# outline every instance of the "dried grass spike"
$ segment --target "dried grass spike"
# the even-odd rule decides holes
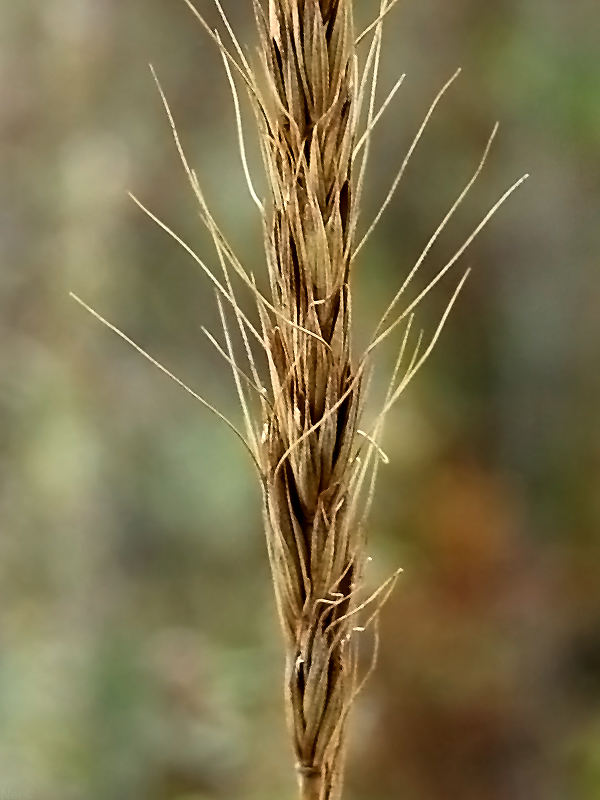
[[[271,295],[267,298],[233,251],[209,209],[197,177],[186,157],[166,98],[155,76],[182,166],[198,203],[200,217],[213,239],[222,279],[170,227],[134,198],[137,205],[193,258],[214,287],[224,338],[224,347],[209,331],[204,332],[231,368],[247,435],[117,328],[76,297],[79,303],[223,421],[243,443],[254,462],[262,486],[267,546],[286,651],[285,704],[296,757],[300,800],[339,800],[342,790],[347,722],[351,705],[364,683],[356,674],[359,635],[373,623],[398,578],[398,570],[365,600],[363,578],[366,561],[364,525],[371,505],[379,465],[388,459],[379,444],[386,416],[430,355],[469,272],[461,278],[434,332],[425,339],[422,330],[409,346],[415,309],[449,271],[525,177],[515,183],[499,199],[445,265],[401,311],[398,306],[407,288],[480,174],[496,131],[492,135],[476,170],[428,242],[380,320],[370,344],[355,365],[351,352],[351,266],[389,205],[437,104],[459,73],[452,77],[434,99],[374,220],[360,241],[355,240],[372,132],[403,81],[400,77],[381,105],[376,100],[384,19],[398,0],[379,0],[379,15],[357,38],[352,21],[352,0],[269,0],[267,11],[259,0],[253,0],[259,36],[260,69],[254,69],[232,30],[219,0],[214,0],[234,51],[227,50],[219,34],[211,29],[189,0],[185,0],[221,53],[232,92],[241,158],[250,194],[261,214]],[[373,357],[384,340],[402,324],[405,332],[383,405],[369,430],[359,430],[363,393],[367,394],[373,371]],[[249,94],[259,128],[259,139],[270,196],[262,203],[250,175],[237,88],[240,80]],[[256,304],[254,318],[237,299],[240,284]],[[359,67],[356,48],[371,32],[369,47]]]
[[[271,176],[273,209],[267,238],[268,254],[275,305],[304,331],[282,325],[270,339],[276,413],[268,416],[262,454],[266,476],[265,503],[269,548],[287,648],[286,703],[293,738],[302,800],[333,800],[341,794],[346,709],[355,689],[355,647],[350,643],[357,592],[363,571],[364,551],[361,531],[348,520],[350,463],[360,410],[361,380],[351,363],[349,274],[351,253],[352,161],[356,141],[356,98],[352,14],[349,0],[270,0],[268,21],[257,14],[262,34],[262,58],[270,91],[259,114],[267,174]]]

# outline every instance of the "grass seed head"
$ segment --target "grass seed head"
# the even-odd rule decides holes
[[[361,382],[352,365],[350,346],[350,284],[352,196],[352,154],[356,139],[356,89],[354,79],[354,37],[349,0],[270,0],[268,20],[257,10],[266,89],[262,113],[263,151],[271,186],[272,208],[266,239],[274,306],[295,325],[278,324],[269,331],[268,342],[274,411],[268,417],[263,449],[266,477],[266,522],[274,578],[287,647],[286,698],[295,747],[302,795],[307,800],[329,800],[340,793],[345,719],[354,688],[355,650],[351,637],[353,597],[361,575],[364,552],[360,531],[350,518],[349,479],[359,414]]]

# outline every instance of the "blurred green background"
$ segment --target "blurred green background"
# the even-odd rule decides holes
[[[183,3],[172,0],[0,0],[0,795],[55,800],[278,800],[295,797],[291,755],[282,720],[282,656],[261,525],[259,495],[249,460],[231,434],[187,395],[67,297],[76,292],[236,421],[240,416],[228,367],[205,339],[200,325],[220,332],[212,289],[191,259],[129,200],[130,189],[213,265],[216,261],[179,163],[147,64],[153,62],[174,111],[185,148],[220,222],[248,267],[262,272],[260,224],[243,182],[230,94],[218,52]],[[353,714],[347,800],[600,800],[600,7],[596,0],[403,1],[389,18],[379,98],[404,71],[406,81],[377,131],[364,201],[364,228],[376,212],[434,95],[459,65],[464,71],[439,108],[390,209],[360,258],[354,281],[358,346],[366,337],[476,165],[495,120],[502,126],[484,175],[426,263],[423,281],[446,261],[499,195],[526,170],[532,175],[421,310],[419,321],[430,332],[463,267],[475,268],[430,362],[390,417],[384,445],[392,463],[383,469],[371,523],[372,584],[402,564],[405,571],[382,616],[380,665]],[[223,0],[242,42],[255,47],[250,1]],[[379,3],[356,0],[358,23],[371,19]],[[211,25],[219,21],[211,0],[197,0]],[[391,365],[397,341],[381,354],[384,369]]]

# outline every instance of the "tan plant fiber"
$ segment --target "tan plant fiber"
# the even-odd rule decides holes
[[[498,126],[493,131],[480,163],[435,231],[381,318],[367,349],[357,360],[351,352],[351,274],[353,262],[388,207],[435,107],[455,78],[450,79],[435,98],[408,151],[376,218],[356,244],[360,200],[372,132],[403,81],[400,77],[376,112],[378,71],[384,19],[398,0],[381,0],[377,18],[357,37],[353,29],[352,0],[269,0],[268,8],[253,0],[259,35],[260,68],[251,66],[226,17],[219,0],[215,2],[233,46],[230,52],[193,6],[185,0],[220,50],[233,94],[243,167],[251,196],[258,207],[263,224],[270,297],[266,297],[230,247],[209,210],[196,175],[187,160],[162,88],[157,83],[183,167],[199,205],[200,217],[212,235],[223,276],[219,278],[191,248],[135,198],[135,202],[188,252],[214,285],[223,328],[224,345],[206,330],[207,337],[230,365],[243,413],[245,434],[117,328],[76,297],[83,306],[226,423],[243,442],[257,469],[263,492],[266,540],[285,647],[285,706],[293,744],[301,800],[337,800],[342,792],[348,712],[371,669],[359,682],[357,664],[359,635],[376,620],[379,609],[393,587],[398,571],[366,599],[362,588],[367,553],[365,527],[379,465],[388,461],[379,444],[385,418],[432,351],[468,273],[462,276],[438,325],[424,347],[422,330],[409,349],[415,308],[452,267],[524,177],[507,190],[425,288],[400,311],[395,310],[419,269],[481,172]],[[363,401],[378,346],[401,325],[404,331],[385,400],[367,432],[359,429]],[[241,81],[248,92],[257,122],[269,196],[264,203],[254,189],[247,160],[237,84]],[[233,286],[237,278],[256,304],[255,319],[250,318],[239,303]],[[361,59],[357,50],[369,36],[371,41]]]

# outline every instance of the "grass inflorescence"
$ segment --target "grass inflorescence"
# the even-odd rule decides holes
[[[498,201],[426,288],[400,310],[398,305],[435,242],[478,177],[495,134],[495,126],[483,158],[387,308],[365,352],[356,357],[351,346],[351,274],[355,260],[389,204],[436,105],[457,76],[451,78],[436,97],[401,166],[380,212],[359,239],[360,202],[373,130],[403,81],[400,77],[378,109],[376,99],[383,26],[395,0],[382,0],[374,22],[357,36],[353,23],[351,0],[269,0],[268,8],[253,0],[259,36],[259,62],[253,65],[238,41],[219,2],[215,0],[232,47],[227,48],[193,5],[185,0],[220,50],[233,94],[243,168],[262,222],[270,293],[261,292],[213,218],[197,178],[184,153],[165,95],[157,84],[169,118],[179,155],[197,200],[202,220],[212,235],[223,276],[219,277],[188,245],[138,201],[138,205],[185,248],[213,283],[223,326],[223,343],[206,331],[208,337],[230,365],[241,404],[245,432],[225,420],[243,442],[257,468],[263,493],[266,540],[286,651],[285,700],[302,800],[334,800],[341,795],[348,713],[363,682],[356,669],[360,635],[374,620],[398,573],[365,599],[363,581],[366,559],[365,524],[380,463],[386,460],[380,444],[384,419],[431,352],[468,273],[463,274],[438,325],[429,338],[413,331],[414,308],[452,267],[502,203],[523,180],[517,181]],[[367,431],[360,429],[363,402],[378,345],[399,328],[403,330],[397,359],[382,408]],[[249,175],[238,91],[240,85],[247,90],[254,110],[269,196],[261,200]],[[257,313],[251,319],[238,302],[236,282],[254,298]],[[177,382],[182,383],[115,327],[85,306]],[[225,418],[196,392],[183,387],[218,416]],[[241,352],[236,351],[231,325],[237,329]]]

